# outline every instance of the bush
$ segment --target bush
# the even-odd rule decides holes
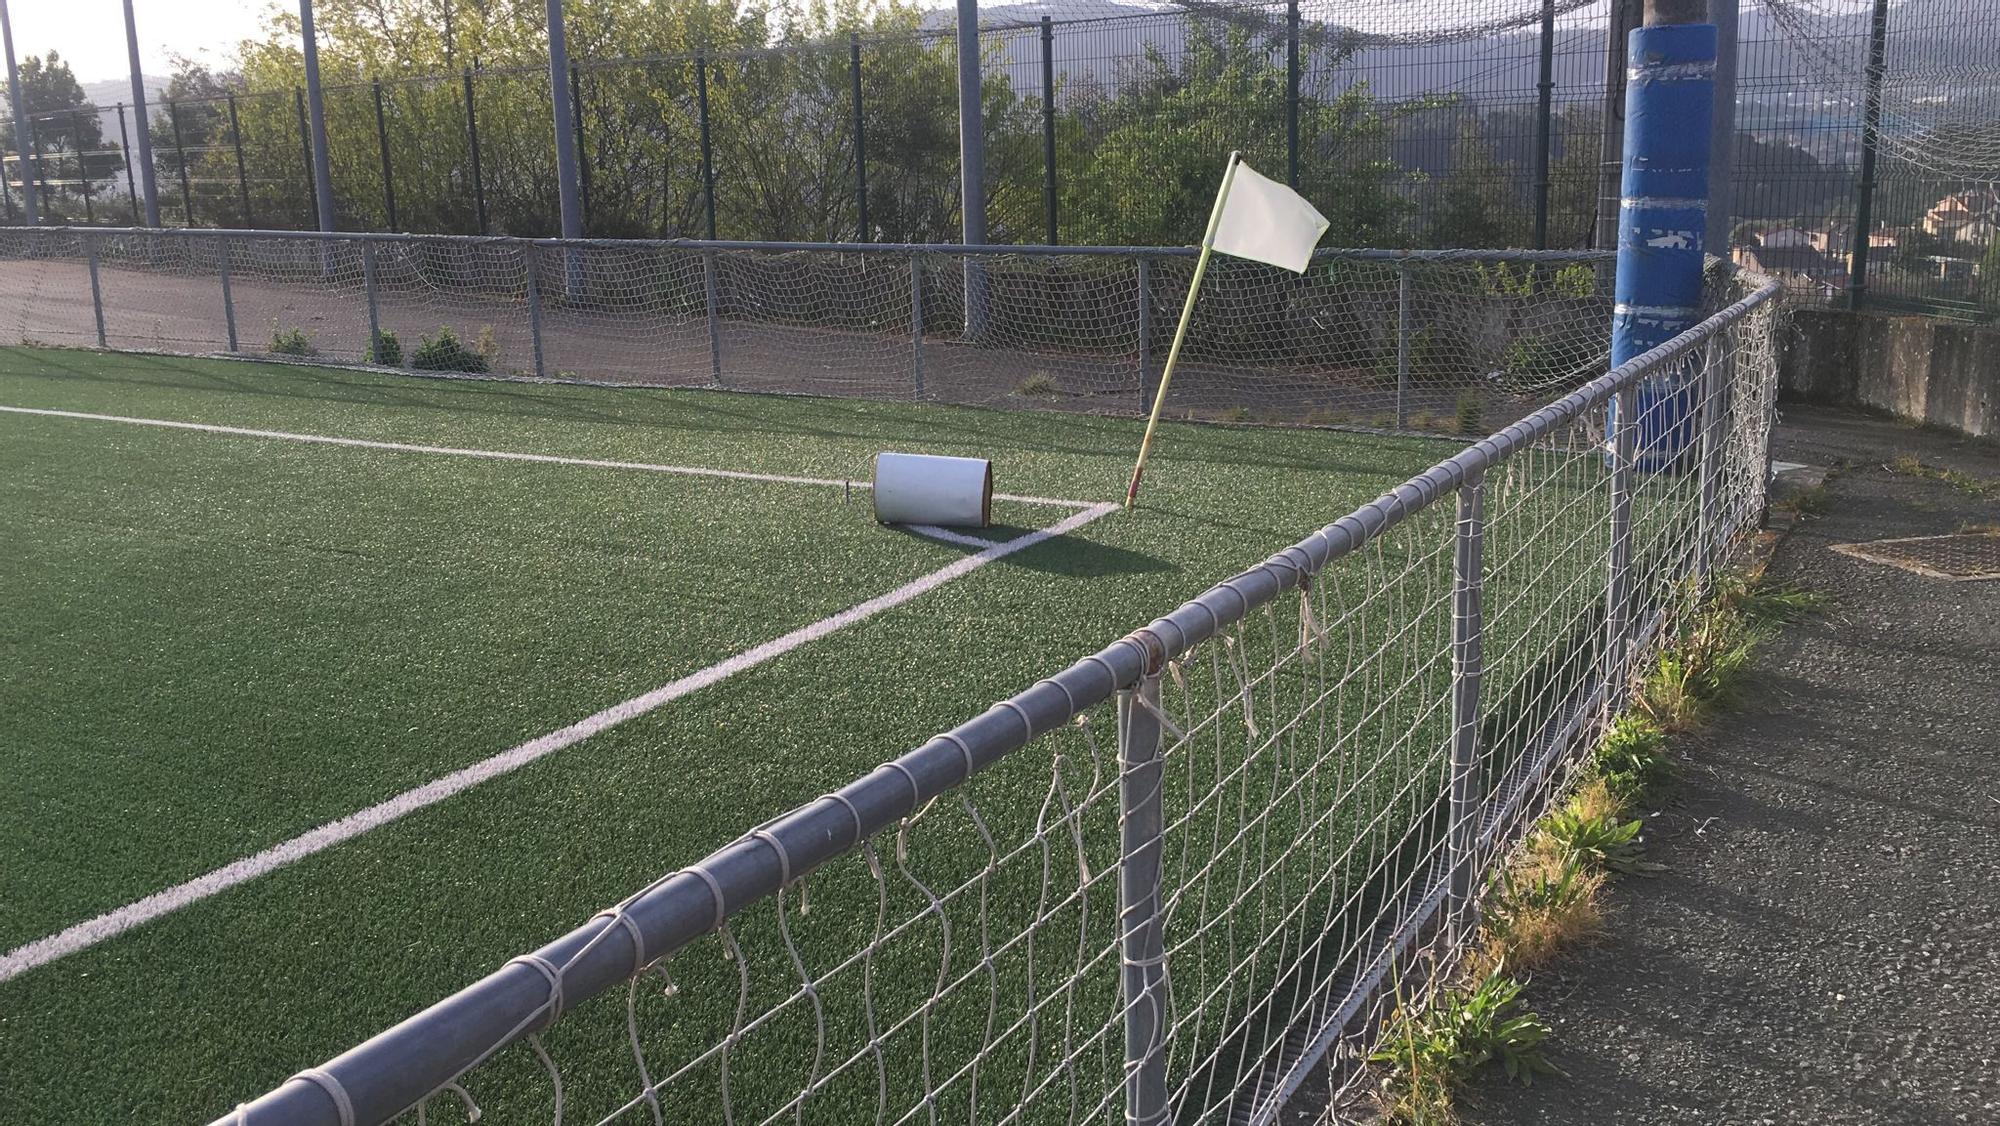
[[[274,354],[304,357],[317,354],[317,350],[303,330],[297,327],[274,327],[269,350]]]
[[[1484,405],[1478,392],[1474,390],[1468,390],[1461,393],[1456,403],[1456,419],[1457,433],[1462,436],[1471,437],[1484,437],[1487,433],[1484,417]]]
[[[489,371],[488,360],[477,351],[468,347],[447,327],[441,327],[435,334],[423,336],[420,344],[410,356],[410,367],[417,370],[481,373]]]
[[[378,332],[365,357],[367,363],[390,367],[401,367],[403,362],[403,352],[399,340],[393,332],[383,330]]]

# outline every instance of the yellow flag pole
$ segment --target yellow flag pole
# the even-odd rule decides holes
[[[1241,153],[1233,150],[1229,157],[1224,176],[1209,219],[1180,319],[1161,378],[1142,443],[1128,489],[1125,506],[1128,510],[1135,502],[1152,441],[1166,401],[1170,382],[1188,330],[1200,286],[1213,250],[1213,245]]]

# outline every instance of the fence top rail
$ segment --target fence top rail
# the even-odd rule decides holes
[[[1687,355],[1779,295],[1780,281],[1731,269],[1750,292],[1697,325],[1443,461],[1237,576],[1223,581],[1173,611],[848,784],[767,823],[685,869],[669,874],[568,933],[333,1059],[219,1118],[212,1126],[349,1126],[392,1119],[508,1045],[552,1024],[566,1008],[609,989],[720,927],[735,914],[844,854],[1006,756],[1138,683],[1141,679],[1471,481],[1533,441]]]
[[[1154,258],[1194,258],[1200,253],[1195,246],[1110,246],[1007,244],[806,242],[746,240],[652,239],[568,239],[495,235],[429,234],[372,232],[333,232],[195,227],[29,226],[0,226],[0,232],[26,232],[96,238],[119,237],[189,237],[393,243],[440,243],[551,248],[849,253],[906,255],[915,254]],[[1525,262],[1529,263],[1609,263],[1616,255],[1608,250],[1325,248],[1315,251],[1314,260]]]

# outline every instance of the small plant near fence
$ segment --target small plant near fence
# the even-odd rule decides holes
[[[1530,1086],[1536,1077],[1558,1073],[1542,1048],[1551,1031],[1548,1025],[1521,1004],[1525,983],[1497,967],[1474,980],[1438,989],[1422,1004],[1397,1006],[1380,1047],[1369,1058],[1385,1072],[1382,1103],[1385,1120],[1404,1126],[1442,1126],[1457,1122],[1456,1104],[1464,1089],[1488,1066],[1498,1067],[1509,1079]]]
[[[315,356],[318,350],[304,330],[296,326],[280,326],[274,323],[269,350],[272,354],[301,357]]]
[[[1488,885],[1479,932],[1461,978],[1445,983],[1419,1003],[1397,1005],[1370,1060],[1382,1075],[1378,1096],[1385,1121],[1403,1126],[1447,1126],[1458,1121],[1459,1098],[1492,1066],[1523,1085],[1556,1070],[1543,1054],[1549,1027],[1524,1006],[1525,982],[1507,970],[1540,968],[1605,926],[1602,893],[1610,878],[1661,870],[1644,859],[1644,808],[1659,801],[1678,775],[1669,740],[1695,725],[1738,690],[1756,645],[1819,604],[1810,593],[1764,584],[1753,574],[1727,573],[1716,576],[1705,596],[1690,585],[1662,653],[1635,683],[1631,709],[1614,718],[1583,768],[1583,782],[1545,815]]]
[[[401,367],[403,362],[403,350],[399,340],[393,332],[383,329],[377,333],[366,354],[365,363],[389,367]]]
[[[462,342],[449,327],[441,327],[436,333],[423,336],[419,345],[411,354],[409,364],[414,370],[446,372],[484,373],[490,370],[488,359],[478,351]]]

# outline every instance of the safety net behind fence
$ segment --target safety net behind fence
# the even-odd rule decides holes
[[[1189,249],[872,247],[311,235],[241,232],[0,228],[1,336],[30,343],[371,364],[407,370],[1135,414],[1150,409],[1192,277]],[[1609,256],[1585,252],[1324,250],[1302,277],[1250,261],[1218,260],[1207,274],[1166,406],[1171,417],[1362,426],[1479,435],[1586,381],[1607,362]]]
[[[1706,321],[1670,343],[1569,393],[1139,630],[836,791],[755,829],[425,1012],[221,1119],[246,1123],[463,1122],[478,1111],[511,1122],[1267,1122],[1308,1083],[1336,1109],[1366,1090],[1365,1054],[1392,989],[1421,989],[1466,950],[1489,878],[1571,774],[1695,585],[1762,510],[1775,389],[1775,282],[1717,274]]]

